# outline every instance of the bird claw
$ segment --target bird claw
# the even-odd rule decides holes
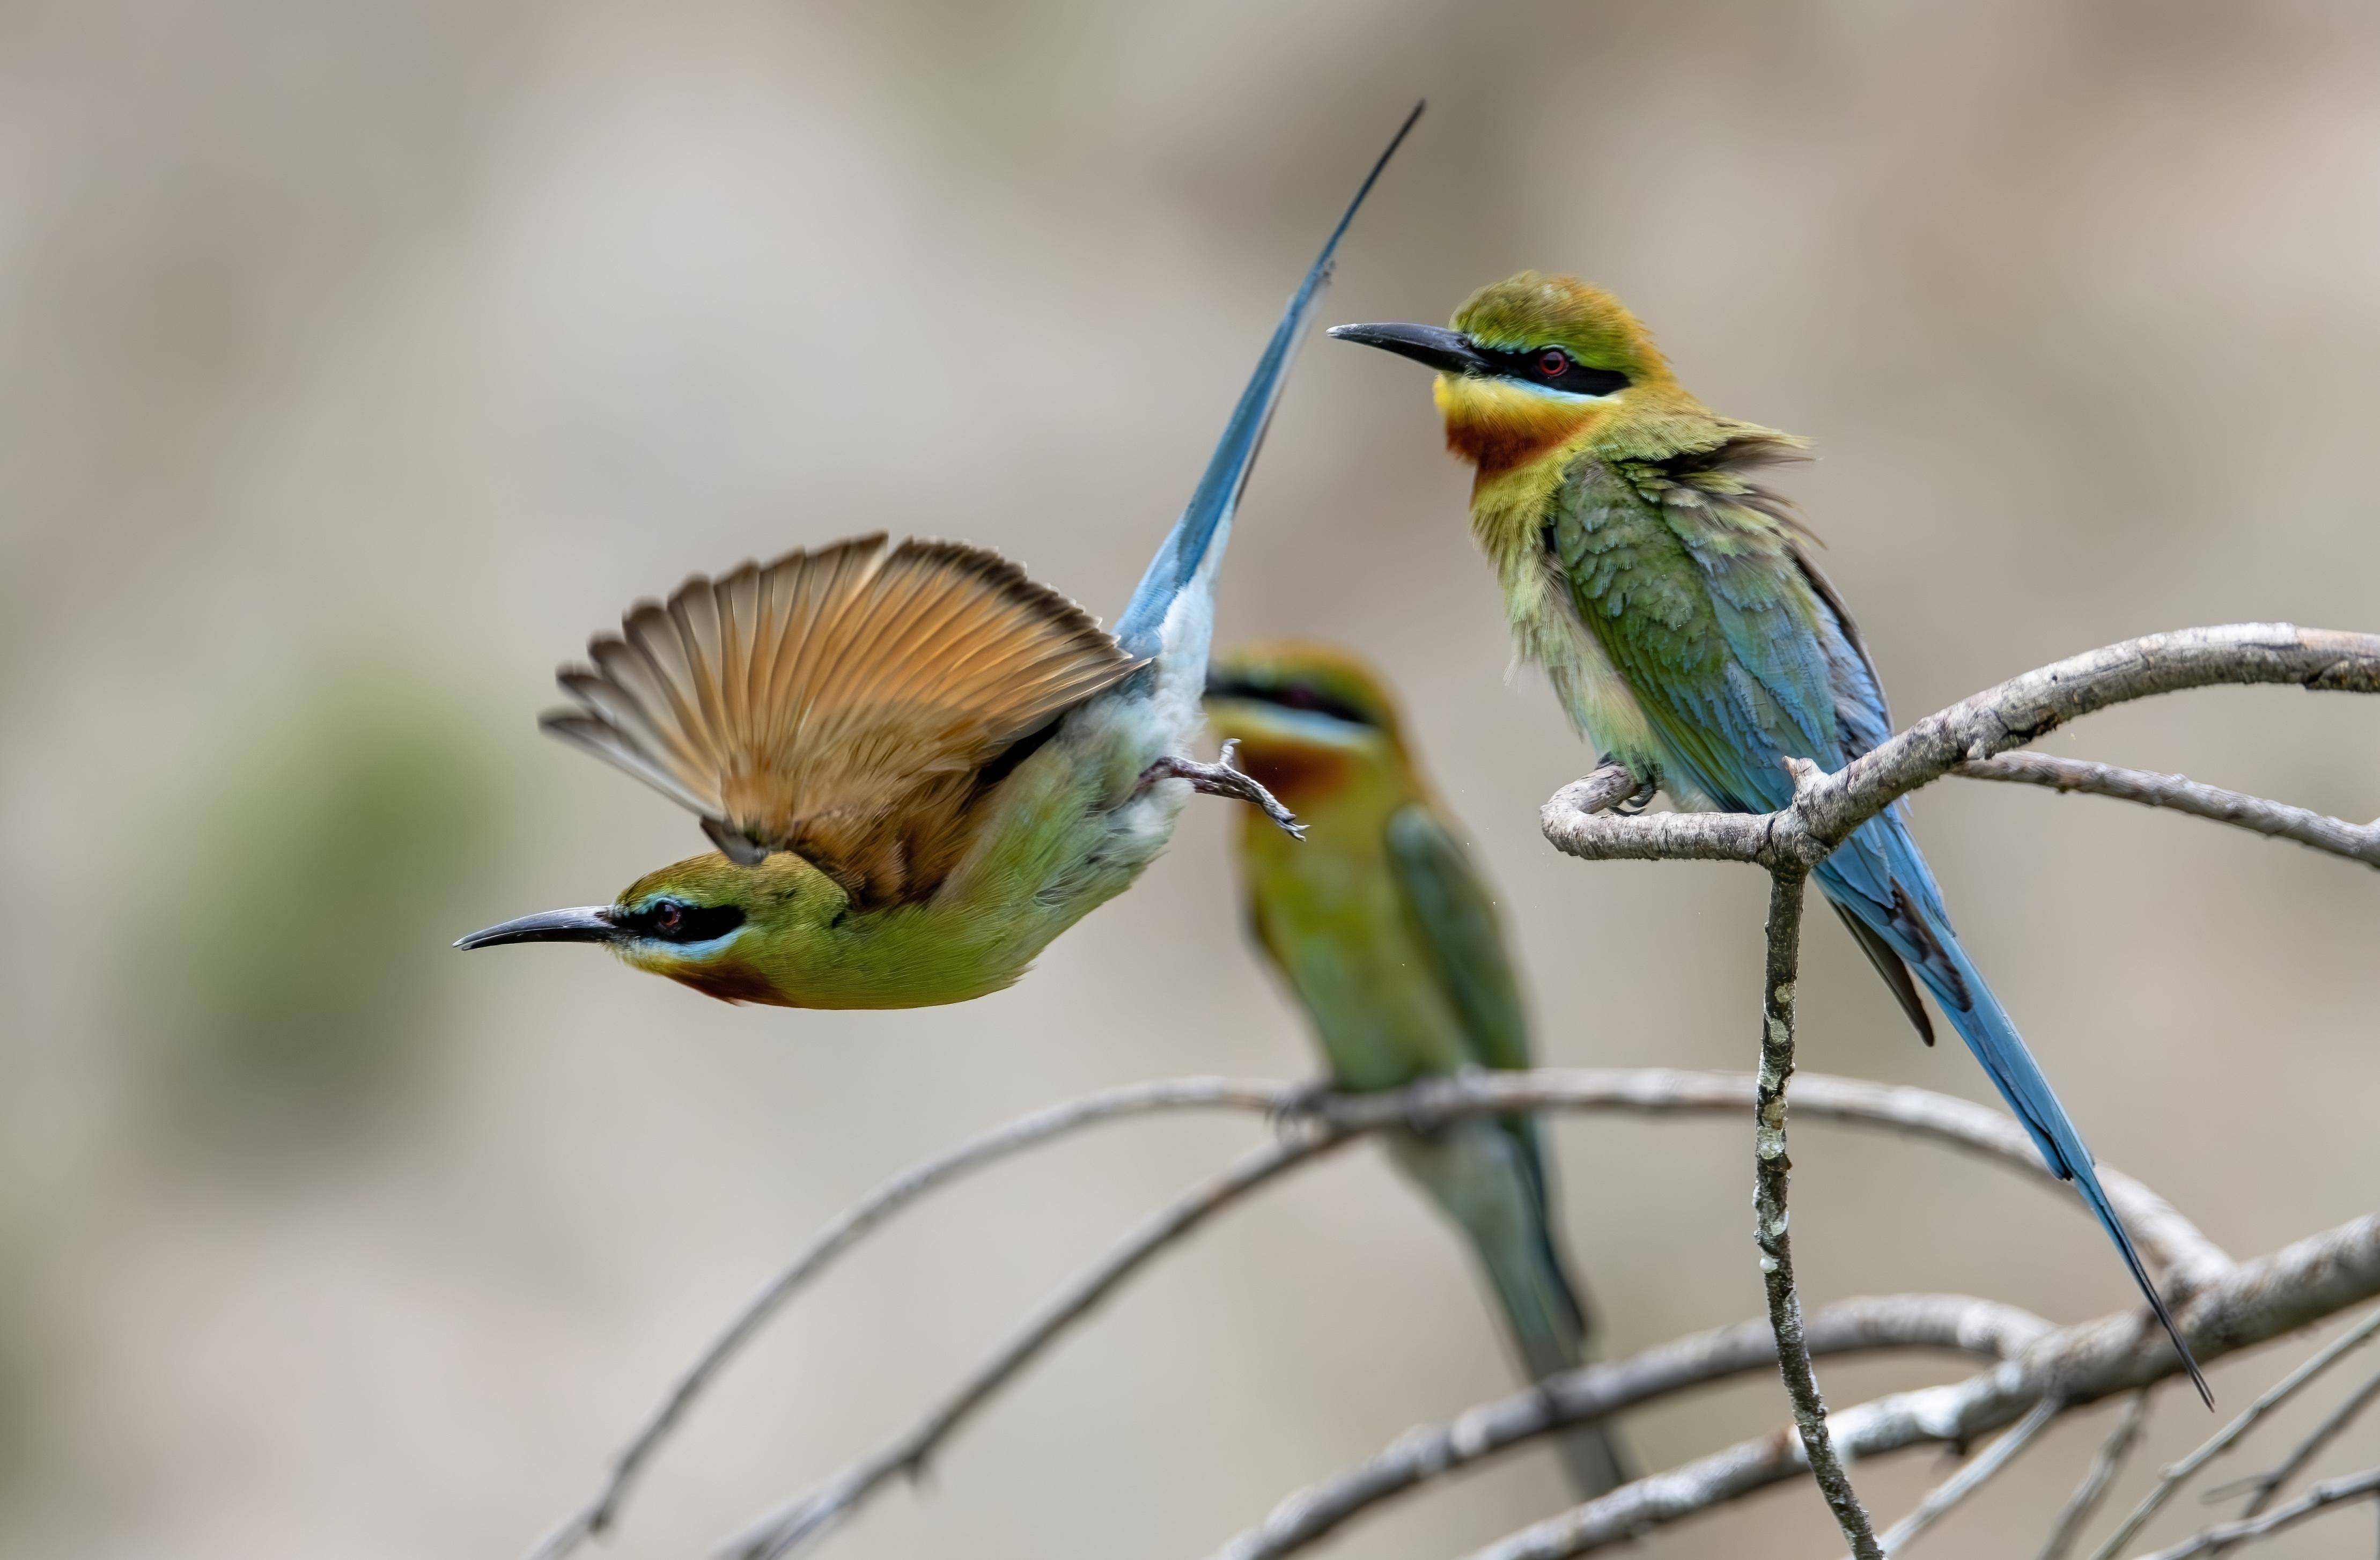
[[[1633,817],[1644,811],[1658,793],[1660,783],[1658,774],[1655,773],[1643,777],[1636,790],[1628,797],[1611,806],[1609,810],[1617,815]],[[1598,760],[1598,767],[1609,766],[1628,770],[1629,766],[1613,758],[1602,755]]]
[[[1142,787],[1160,779],[1174,778],[1184,780],[1197,792],[1245,801],[1259,808],[1274,824],[1293,838],[1304,839],[1307,828],[1261,784],[1232,763],[1237,739],[1224,742],[1217,764],[1208,764],[1175,755],[1161,756],[1143,772],[1138,782]]]

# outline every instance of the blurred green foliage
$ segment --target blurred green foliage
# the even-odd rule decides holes
[[[457,699],[392,672],[366,669],[325,675],[254,723],[232,723],[230,744],[198,762],[195,777],[173,767],[181,821],[171,854],[176,870],[143,874],[157,897],[142,908],[152,950],[140,995],[159,1101],[171,1124],[245,1137],[256,1127],[341,1127],[416,1097],[436,1054],[458,914],[503,842],[504,789]]]

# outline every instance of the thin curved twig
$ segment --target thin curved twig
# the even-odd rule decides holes
[[[2241,1413],[2180,1462],[2167,1466],[2156,1483],[2106,1542],[2092,1553],[2091,1560],[2112,1560],[2198,1470],[2237,1444],[2270,1414],[2339,1359],[2380,1335],[2380,1310],[2375,1310],[2263,1394]]]
[[[1308,1136],[1277,1147],[1290,1157],[1257,1175],[1245,1172],[1263,1153],[1172,1206],[1067,1286],[1032,1322],[968,1377],[963,1386],[892,1443],[749,1526],[724,1552],[740,1560],[771,1560],[821,1531],[904,1470],[916,1467],[999,1386],[1153,1254],[1231,1200],[1293,1165],[1357,1136],[1382,1130],[1422,1129],[1461,1117],[1536,1109],[1615,1109],[1663,1114],[1740,1112],[1754,1105],[1757,1083],[1748,1076],[1649,1070],[1472,1073],[1380,1094],[1314,1096],[1284,1085],[1270,1103],[1288,1127],[1307,1128]],[[1880,1126],[1979,1152],[2048,1181],[2017,1123],[1986,1107],[1923,1091],[1813,1075],[1803,1079],[1795,1097],[1808,1114],[1851,1124]],[[2180,1261],[2202,1262],[2196,1249],[2214,1250],[2180,1215],[2137,1182],[2123,1181],[2161,1238],[2179,1241]],[[2112,1199],[2119,1180],[2102,1168]]]
[[[1645,1115],[1732,1115],[1752,1109],[1757,1090],[1755,1075],[1666,1069],[1548,1069],[1526,1072],[1472,1071],[1454,1078],[1433,1079],[1392,1093],[1330,1096],[1305,1107],[1342,1127],[1368,1130],[1450,1119],[1459,1114],[1505,1114],[1536,1110],[1619,1110]],[[1976,1154],[2070,1196],[2070,1189],[2047,1169],[2020,1122],[2001,1109],[1921,1089],[1807,1072],[1796,1076],[1791,1105],[1800,1115],[1850,1126],[1883,1127]],[[2232,1271],[2232,1260],[2157,1192],[2104,1163],[2098,1167],[2104,1188],[2147,1260],[2177,1294],[2186,1294]]]
[[[676,1382],[619,1455],[596,1498],[548,1534],[530,1554],[530,1560],[558,1560],[612,1525],[638,1477],[726,1362],[795,1295],[863,1237],[928,1192],[1019,1152],[1096,1125],[1168,1110],[1227,1109],[1291,1119],[1314,1115],[1352,1133],[1433,1124],[1463,1115],[1536,1109],[1735,1115],[1753,1106],[1754,1076],[1666,1069],[1549,1069],[1525,1073],[1475,1073],[1379,1095],[1316,1097],[1305,1085],[1210,1078],[1163,1080],[1122,1087],[1028,1115],[895,1176],[836,1218],[745,1305]],[[1805,1073],[1797,1079],[1795,1104],[1804,1116],[1851,1126],[1892,1130],[1970,1152],[2055,1187],[2018,1122],[1992,1107],[1920,1089]],[[2110,1166],[2100,1166],[2103,1182],[2152,1264],[2183,1290],[2230,1265],[2228,1259],[2156,1192]]]
[[[2369,1408],[2374,1401],[2380,1400],[2380,1373],[2374,1373],[2350,1394],[2271,1471],[2248,1481],[2255,1493],[2240,1515],[2242,1521],[2264,1514],[2279,1493]],[[2220,1554],[2229,1545],[2222,1545],[2213,1552]]]
[[[2018,1455],[2065,1408],[2056,1398],[2043,1398],[2019,1423],[1997,1439],[1989,1448],[1925,1496],[1910,1515],[1888,1530],[1881,1542],[1887,1554],[1898,1556],[1908,1544],[1987,1481]]]
[[[2145,1560],[2194,1560],[2195,1556],[2218,1554],[2228,1548],[2266,1538],[2329,1508],[2344,1503],[2380,1496],[2380,1468],[2318,1484],[2299,1500],[2254,1519],[2245,1519],[2207,1530],[2183,1543],[2151,1555]]]
[[[552,1530],[529,1553],[528,1560],[559,1560],[611,1526],[644,1467],[714,1377],[784,1304],[859,1239],[909,1203],[944,1184],[1023,1151],[1092,1126],[1156,1112],[1210,1109],[1265,1112],[1279,1109],[1286,1091],[1282,1084],[1195,1077],[1120,1087],[1030,1114],[965,1142],[952,1151],[901,1172],[837,1216],[745,1305],[679,1378],[614,1459],[604,1485],[589,1504]]]
[[[2143,1387],[2132,1395],[2077,1489],[2059,1514],[2038,1560],[2065,1560],[2143,1432],[2155,1388]]]
[[[1561,789],[1540,811],[1544,834],[1556,847],[1586,859],[1708,859],[1812,868],[1858,827],[1903,796],[1966,764],[2025,746],[2071,720],[2119,703],[2189,689],[2220,685],[2289,684],[2314,689],[2380,692],[2380,636],[2270,624],[2248,624],[2187,629],[2124,641],[2033,670],[1922,719],[1842,768],[1799,786],[1792,805],[1769,814],[1660,812],[1631,817],[1585,810],[1581,802],[1610,788],[1592,775]]]
[[[2182,1371],[2180,1358],[2133,1309],[2058,1331],[2007,1363],[1961,1382],[1888,1395],[1830,1415],[1834,1442],[1848,1458],[1860,1461],[1925,1444],[1962,1444],[2015,1421],[2047,1397],[2077,1407],[2163,1381]],[[2242,1263],[2193,1296],[2181,1311],[2185,1327],[2205,1363],[2298,1330],[2380,1294],[2380,1213],[2374,1213]],[[1797,1437],[1785,1427],[1675,1469],[1639,1480],[1476,1552],[1469,1560],[1563,1560],[1639,1539],[1646,1532],[1807,1473]]]
[[[1760,1056],[1755,1102],[1755,1233],[1779,1371],[1813,1479],[1857,1560],[1885,1560],[1872,1523],[1836,1451],[1806,1343],[1791,1258],[1789,1211],[1788,1099],[1794,1061],[1794,1010],[1806,873],[1789,867],[1774,871],[1767,921]]]
[[[1140,1266],[1223,1207],[1283,1173],[1350,1141],[1354,1135],[1325,1125],[1312,1127],[1257,1151],[1149,1218],[1099,1263],[1076,1277],[1048,1302],[1029,1324],[989,1357],[929,1414],[871,1455],[845,1468],[824,1485],[759,1518],[720,1552],[737,1560],[773,1560],[834,1524],[886,1481],[921,1469],[947,1437],[1055,1338],[1106,1298]]]
[[[1959,764],[1950,772],[1962,777],[2039,786],[2063,793],[2084,793],[2175,811],[2286,840],[2380,869],[2380,823],[2356,824],[2309,810],[2194,782],[2182,775],[2139,771],[2103,763],[2030,752],[2008,752],[1990,759]]]
[[[1777,1364],[1774,1331],[1765,1316],[1657,1346],[1629,1358],[1568,1371],[1439,1424],[1416,1426],[1368,1462],[1288,1496],[1257,1528],[1240,1533],[1217,1551],[1211,1560],[1277,1560],[1318,1542],[1360,1514],[1405,1492],[1569,1425],[1612,1415],[1628,1408]],[[1813,1358],[1895,1349],[1933,1349],[2000,1360],[2013,1358],[2055,1330],[2043,1319],[2000,1302],[1961,1296],[1908,1295],[1846,1299],[1819,1309],[1804,1321],[1804,1343]]]

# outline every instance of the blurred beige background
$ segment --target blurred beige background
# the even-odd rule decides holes
[[[1170,856],[1009,993],[961,1008],[869,1016],[730,1009],[572,948],[449,955],[455,933],[536,907],[589,901],[700,843],[687,818],[533,731],[552,666],[634,597],[737,560],[877,526],[994,543],[1103,614],[1118,610],[1330,214],[1413,96],[1433,107],[1352,236],[1327,319],[1442,318],[1470,288],[1525,265],[1582,271],[1619,289],[1718,408],[1815,437],[1824,458],[1792,474],[1906,718],[2057,655],[2152,629],[2253,617],[2380,628],[2370,450],[2380,386],[2380,14],[2356,4],[1211,5],[19,0],[0,9],[0,1553],[28,1556],[507,1556],[568,1508],[698,1340],[831,1212],[899,1166],[1019,1111],[1113,1081],[1186,1072],[1303,1073],[1304,1036],[1240,944],[1221,804],[1195,806]],[[2374,1204],[2374,880],[2334,860],[2112,804],[1951,783],[1920,799],[1917,823],[1967,935],[2106,1158],[2151,1180],[2238,1253],[2263,1251]],[[956,1442],[925,1492],[897,1491],[832,1542],[848,1557],[1198,1555],[1305,1482],[1512,1383],[1457,1245],[1366,1149],[1280,1188],[1162,1263]],[[1311,342],[1255,481],[1222,587],[1225,638],[1298,629],[1357,644],[1402,681],[1432,766],[1504,886],[1553,1063],[1744,1066],[1753,1054],[1760,883],[1712,866],[1580,866],[1542,846],[1536,807],[1590,761],[1507,651],[1418,371]],[[633,1506],[615,1554],[684,1556],[887,1433],[1145,1209],[1256,1139],[1244,1121],[1119,1128],[971,1182],[865,1248],[738,1365]],[[2126,1303],[2122,1274],[2077,1209],[1991,1167],[1815,1127],[1797,1132],[1796,1244],[1812,1295],[1972,1289],[2073,1321]],[[1620,1351],[1758,1311],[1739,1128],[1603,1122],[1559,1129],[1569,1230]],[[2056,750],[2169,768],[2360,818],[2380,810],[2380,703],[2253,689],[2139,705],[2060,737]],[[1967,1057],[1919,1049],[1847,941],[1819,925],[1804,987],[1808,1064],[1985,1095]],[[1330,1554],[1424,1560],[1460,1553],[1564,1504],[1546,1456],[1506,1463],[1354,1529]],[[2029,1554],[2103,1429],[2073,1423],[1927,1542],[1943,1559]],[[1835,1554],[1820,1505],[1795,1489],[1657,1540],[1674,1556]],[[1751,1381],[1629,1421],[1645,1461],[1670,1464],[1783,1418],[1773,1382]],[[1955,1369],[1911,1359],[1827,1368],[1837,1403]],[[2297,1534],[2276,1554],[2368,1554],[2369,1511]],[[1862,1474],[1888,1515],[1940,1473],[1914,1457]],[[2216,1371],[2234,1408],[2302,1351],[2288,1347]],[[2151,1456],[2195,1442],[2209,1421],[2171,1399]],[[2370,1424],[2334,1460],[2374,1461]]]

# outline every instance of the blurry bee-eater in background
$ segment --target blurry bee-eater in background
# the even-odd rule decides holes
[[[1682,386],[1643,325],[1608,293],[1572,279],[1525,273],[1475,293],[1447,328],[1405,323],[1338,326],[1330,335],[1412,358],[1438,371],[1434,392],[1450,449],[1475,465],[1471,529],[1497,570],[1519,650],[1544,666],[1572,720],[1602,751],[1688,805],[1757,813],[1792,801],[1788,756],[1834,771],[1887,738],[1891,728],[1880,681],[1846,605],[1809,556],[1815,540],[1787,502],[1756,481],[1763,469],[1800,454],[1800,438],[1717,416]],[[1930,991],[2058,1176],[2073,1181],[2107,1233],[2211,1405],[2203,1375],[2096,1178],[2092,1155],[2011,1021],[1961,945],[1899,804],[1860,829],[1815,870],[1821,888],[1929,1044],[1932,1032],[1911,973]]]
[[[1309,831],[1301,844],[1267,826],[1244,829],[1239,852],[1253,934],[1308,1013],[1334,1088],[1351,1091],[1384,1091],[1471,1067],[1525,1069],[1531,1066],[1528,1021],[1489,891],[1411,756],[1384,682],[1353,655],[1326,646],[1287,642],[1249,647],[1219,663],[1208,684],[1208,714],[1219,736],[1237,741],[1246,771],[1294,810]],[[1391,1156],[1468,1236],[1532,1380],[1578,1367],[1587,1357],[1592,1325],[1553,1223],[1547,1153],[1535,1119],[1517,1115],[1390,1138]],[[1568,1433],[1563,1456],[1582,1498],[1592,1498],[1627,1481],[1627,1463],[1608,1427],[1595,1423]]]
[[[1237,772],[1191,762],[1210,642],[1214,581],[1239,497],[1346,226],[1420,110],[1417,106],[1366,178],[1290,302],[1184,513],[1164,540],[1113,633],[995,554],[958,543],[863,537],[687,583],[664,604],[642,603],[559,679],[577,702],[540,723],[694,810],[718,850],[648,873],[608,905],[528,915],[461,939],[465,948],[532,941],[600,942],[632,964],[725,999],[812,1007],[903,1007],[964,1001],[1011,985],[1056,935],[1129,884],[1163,847],[1193,787],[1239,796],[1289,817]]]

